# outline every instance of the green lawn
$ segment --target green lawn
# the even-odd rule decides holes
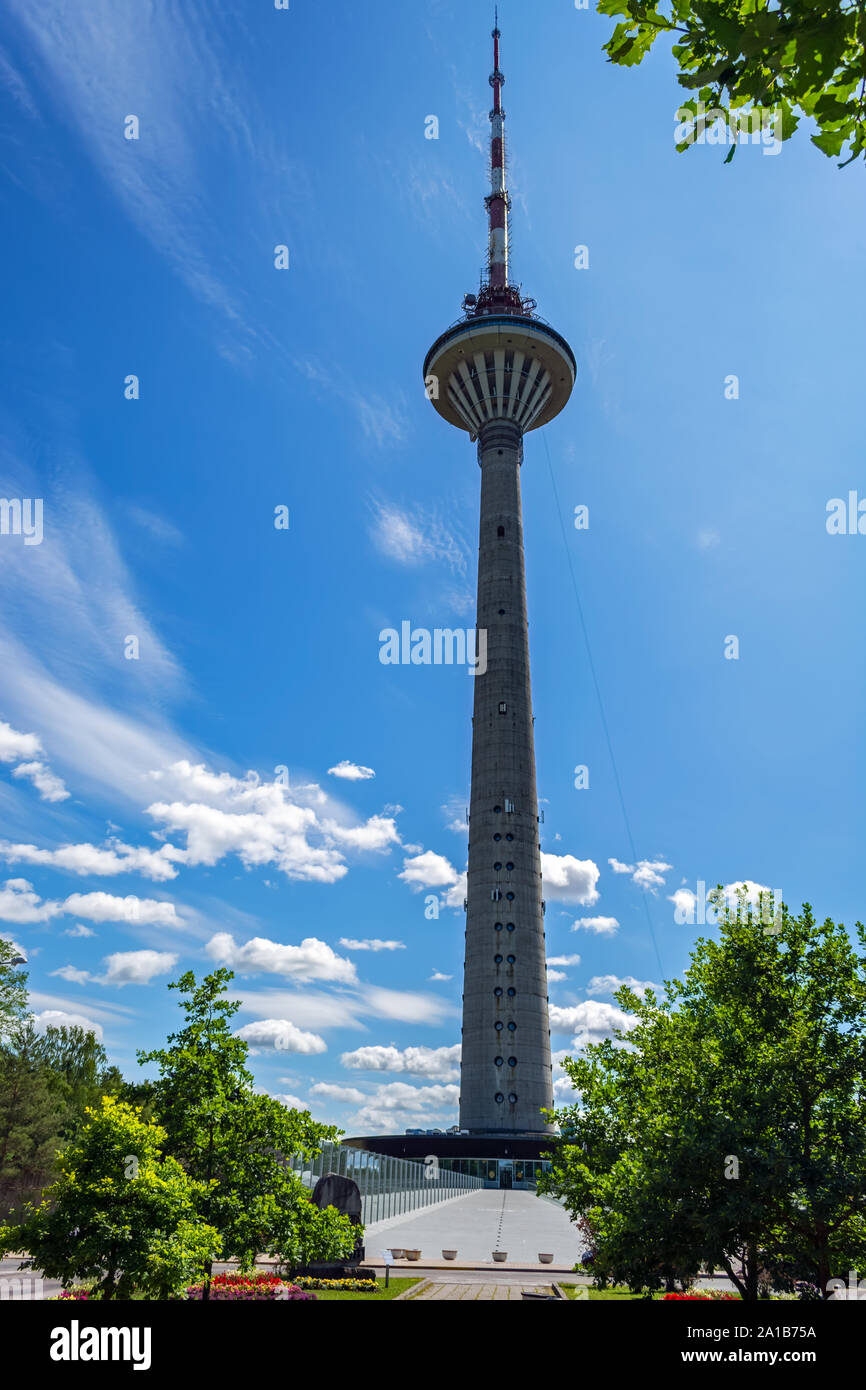
[[[419,1278],[398,1277],[391,1278],[387,1290],[383,1279],[377,1279],[377,1292],[347,1292],[328,1290],[314,1290],[318,1301],[344,1301],[349,1300],[368,1301],[379,1301],[392,1300],[407,1289],[421,1282]]]
[[[601,1289],[589,1288],[589,1301],[641,1301],[639,1296],[634,1294],[625,1286],[618,1286],[611,1288]],[[569,1299],[576,1299],[587,1286],[581,1285],[565,1284],[560,1281],[560,1286],[566,1294]],[[655,1291],[651,1297],[656,1300],[661,1300],[665,1297],[663,1291]]]
[[[612,1288],[598,1289],[590,1287],[588,1291],[590,1301],[621,1301],[638,1300],[638,1296],[634,1294],[625,1286],[617,1286]],[[574,1285],[559,1283],[569,1299],[575,1299],[586,1289],[587,1285]],[[660,1291],[653,1294],[653,1298],[658,1299],[664,1297]]]

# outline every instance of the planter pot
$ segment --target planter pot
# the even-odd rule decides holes
[[[543,1264],[549,1264],[553,1262],[554,1254],[549,1252],[545,1253],[538,1253],[538,1261]]]
[[[405,1250],[402,1248],[391,1248],[391,1254],[394,1260],[405,1258]]]
[[[456,1259],[457,1254],[457,1250],[450,1250],[442,1249],[442,1255],[443,1259],[448,1260],[452,1260]]]
[[[404,1253],[406,1259],[412,1261],[418,1261],[421,1256],[421,1251],[417,1249],[415,1250],[410,1250],[406,1249]]]
[[[492,1257],[495,1262],[503,1262],[507,1260],[507,1252],[499,1251],[492,1251]]]

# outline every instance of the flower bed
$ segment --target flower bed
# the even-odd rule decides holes
[[[738,1301],[738,1295],[727,1292],[709,1292],[685,1293],[669,1292],[664,1295],[664,1301]]]
[[[298,1283],[288,1283],[278,1275],[262,1272],[247,1273],[218,1273],[212,1277],[209,1299],[213,1301],[315,1301],[315,1294],[303,1290]],[[187,1288],[185,1295],[186,1300],[199,1300],[203,1298],[204,1283],[198,1283]]]
[[[375,1292],[378,1287],[377,1280],[347,1278],[343,1279],[326,1279],[309,1276],[299,1276],[295,1282],[301,1289],[309,1290],[316,1289],[347,1292]]]

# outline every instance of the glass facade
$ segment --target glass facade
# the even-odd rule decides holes
[[[312,1161],[293,1156],[288,1160],[291,1170],[312,1190],[323,1174],[334,1173],[353,1179],[359,1186],[362,1204],[362,1219],[365,1225],[407,1214],[475,1189],[492,1187],[534,1189],[540,1172],[550,1170],[550,1161],[530,1159],[437,1158],[431,1155],[423,1162],[388,1156],[346,1145],[328,1143]]]
[[[290,1169],[311,1189],[324,1174],[335,1173],[357,1182],[361,1194],[362,1220],[365,1225],[409,1213],[486,1185],[480,1174],[455,1166],[453,1161],[436,1159],[433,1155],[422,1163],[328,1142],[312,1161],[292,1155],[288,1161]]]

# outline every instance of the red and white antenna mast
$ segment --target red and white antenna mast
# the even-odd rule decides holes
[[[490,171],[491,188],[485,200],[488,216],[488,250],[486,275],[478,295],[466,295],[463,308],[469,316],[496,313],[531,315],[536,301],[523,298],[520,286],[509,283],[509,223],[510,197],[506,187],[505,126],[505,112],[502,106],[501,93],[505,78],[499,64],[499,49],[498,6],[495,12],[495,26],[492,32],[494,67],[489,79],[493,92],[493,105],[489,117],[491,124]]]
[[[491,191],[486,200],[489,223],[489,249],[488,254],[489,282],[491,289],[503,289],[508,283],[508,229],[509,197],[506,186],[504,129],[505,115],[501,102],[501,90],[505,80],[499,64],[499,46],[498,7],[495,11],[495,26],[492,32],[494,61],[489,81],[493,89],[493,107],[490,113],[491,131]]]

